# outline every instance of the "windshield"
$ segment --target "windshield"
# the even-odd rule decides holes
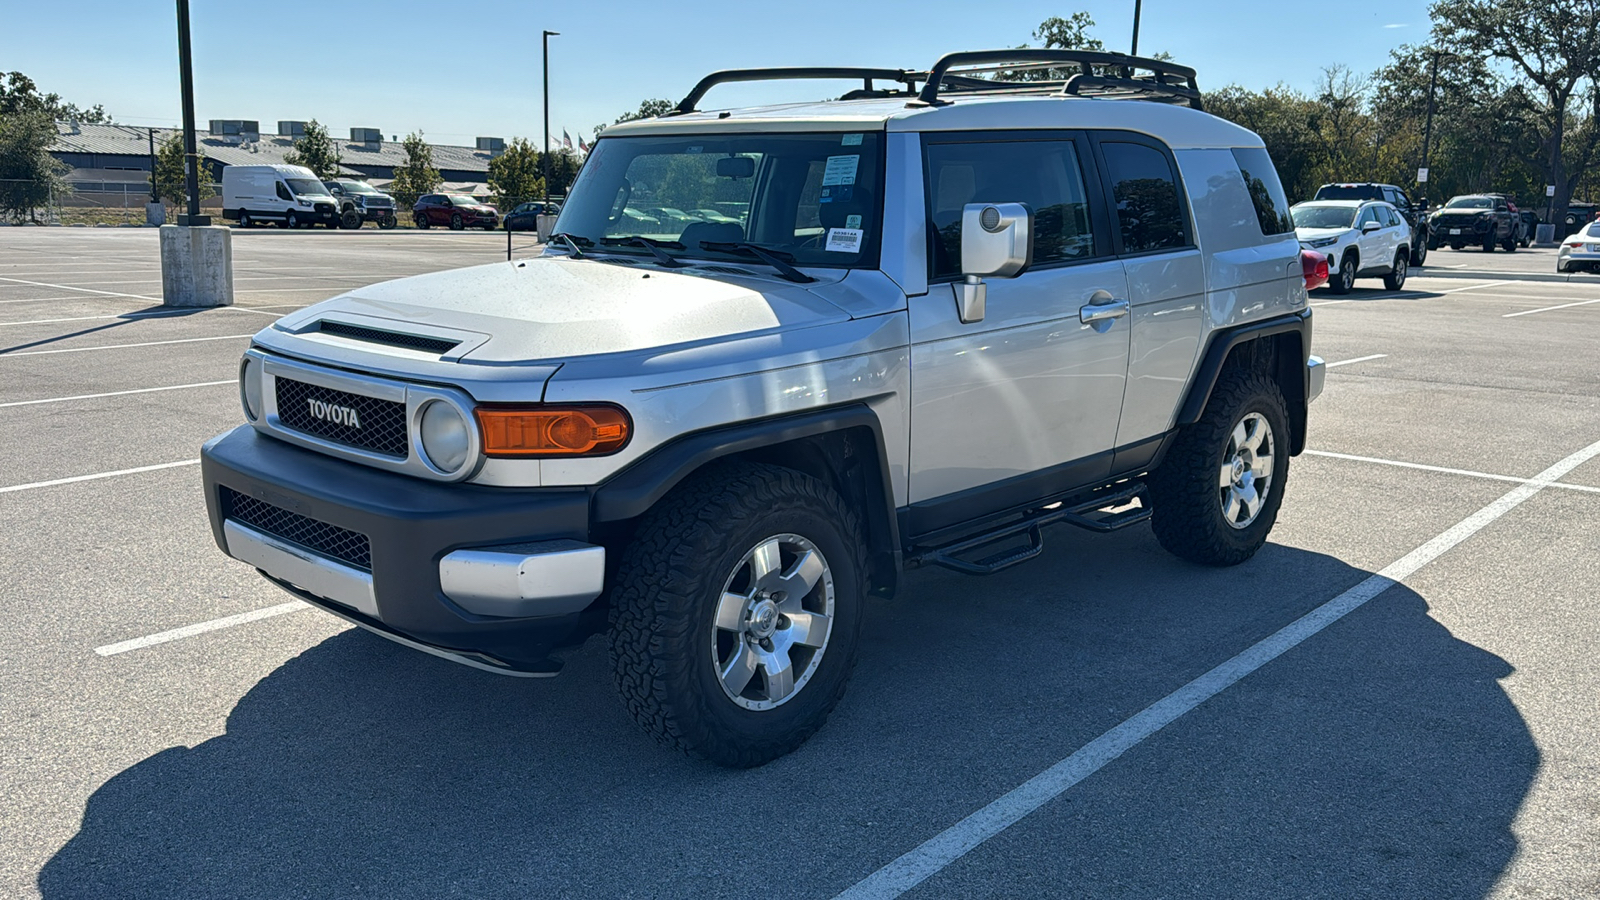
[[[1357,209],[1350,207],[1316,206],[1296,206],[1291,211],[1291,217],[1296,228],[1316,229],[1351,228]]]
[[[476,206],[481,205],[481,202],[469,196],[457,194],[449,194],[445,195],[454,206]]]
[[[783,254],[797,266],[872,267],[877,266],[882,164],[881,135],[875,133],[767,134],[604,137],[592,151],[561,210],[556,229],[613,251],[644,255],[645,249],[616,246],[632,236],[684,245],[659,248],[672,255],[750,260],[750,254],[726,247],[714,251],[701,245],[749,242]]]
[[[348,193],[367,194],[377,194],[378,192],[368,184],[361,182],[339,182],[340,186]]]
[[[314,179],[292,178],[284,179],[294,194],[304,196],[328,195],[328,191],[322,183]]]
[[[1487,197],[1454,197],[1446,204],[1446,208],[1491,209],[1495,208],[1495,199]]]

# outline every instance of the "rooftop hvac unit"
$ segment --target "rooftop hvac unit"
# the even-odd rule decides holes
[[[493,155],[497,155],[504,152],[505,146],[505,142],[503,138],[495,137],[476,137],[476,149],[480,151],[486,151]]]
[[[259,122],[254,120],[209,120],[209,133],[214,136],[239,138],[241,140],[259,140]]]
[[[372,144],[380,144],[382,140],[381,130],[374,128],[350,128],[350,140],[355,143]]]
[[[279,121],[277,127],[277,132],[279,136],[298,138],[305,136],[308,123],[304,121]]]

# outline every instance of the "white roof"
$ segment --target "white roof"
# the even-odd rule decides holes
[[[608,127],[601,137],[647,134],[739,132],[789,132],[859,128],[864,131],[912,132],[1004,129],[1073,128],[1122,129],[1156,136],[1175,149],[1204,149],[1265,146],[1260,138],[1249,130],[1212,115],[1188,107],[1149,101],[1088,97],[990,95],[955,97],[937,107],[907,105],[905,98],[812,102],[726,110],[709,110],[624,123]]]
[[[1328,199],[1320,200],[1305,201],[1295,204],[1293,208],[1309,207],[1354,208],[1373,203],[1381,203],[1385,201],[1371,199]]]

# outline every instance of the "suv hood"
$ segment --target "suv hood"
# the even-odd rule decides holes
[[[1331,237],[1339,238],[1354,230],[1350,228],[1296,228],[1297,239],[1301,241],[1309,241]]]
[[[311,340],[345,341],[318,333],[318,322],[349,316],[371,328],[387,320],[402,334],[459,338],[464,331],[480,339],[464,342],[460,362],[492,365],[561,360],[581,356],[625,352],[847,321],[849,314],[798,285],[764,284],[757,290],[717,279],[649,267],[558,258],[543,258],[432,273],[364,287],[282,318],[272,327]]]

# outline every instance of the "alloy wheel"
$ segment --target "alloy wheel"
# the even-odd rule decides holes
[[[757,711],[775,708],[798,695],[815,672],[826,651],[832,628],[835,597],[832,570],[815,543],[797,534],[781,534],[764,539],[746,553],[728,577],[717,605],[712,629],[711,654],[718,681],[727,697],[743,708]]]
[[[1260,412],[1249,412],[1237,423],[1230,436],[1228,446],[1223,456],[1219,479],[1219,500],[1224,520],[1234,529],[1242,529],[1251,525],[1260,513],[1272,489],[1275,458],[1275,439],[1267,419]]]

